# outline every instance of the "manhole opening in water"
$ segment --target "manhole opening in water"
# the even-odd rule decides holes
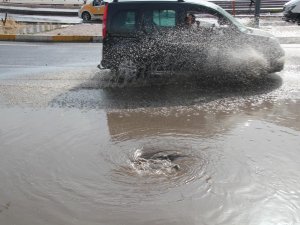
[[[131,165],[134,170],[139,174],[158,175],[165,175],[169,176],[177,173],[181,171],[180,161],[184,158],[189,157],[183,154],[178,151],[172,150],[153,150],[137,149],[134,153],[133,157],[131,160]]]

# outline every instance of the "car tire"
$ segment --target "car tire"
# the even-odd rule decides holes
[[[119,84],[125,84],[132,81],[133,80],[138,78],[141,74],[141,70],[137,63],[136,64],[133,60],[127,59],[123,59],[118,65],[112,69],[114,74],[112,81],[113,81]]]
[[[90,13],[86,12],[83,12],[82,15],[82,19],[85,21],[90,21],[91,20],[91,16]]]

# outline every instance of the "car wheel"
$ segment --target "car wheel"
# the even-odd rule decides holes
[[[113,69],[114,75],[114,76],[113,80],[118,83],[120,84],[123,83],[127,83],[139,77],[140,75],[140,69],[137,64],[133,61],[129,59],[126,59],[120,62],[118,66]]]
[[[82,18],[84,21],[88,21],[91,20],[91,16],[90,13],[87,12],[83,12],[82,14]]]

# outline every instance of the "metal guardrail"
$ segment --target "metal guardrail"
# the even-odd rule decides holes
[[[239,14],[254,14],[256,5],[254,0],[212,0],[209,2],[212,2],[218,5],[230,13],[234,15]],[[290,0],[260,0],[260,6],[259,11],[263,13],[277,13],[282,12],[284,4]],[[259,2],[259,0],[255,1]]]
[[[255,3],[251,4],[251,0],[207,0],[214,3],[220,6],[233,15],[238,14],[254,14],[255,8]],[[290,0],[261,0],[261,13],[267,13],[282,12],[284,4]],[[45,10],[37,11],[27,12],[20,10],[17,7],[14,9],[6,9],[5,12],[12,13],[16,13],[34,15],[53,15],[57,14],[58,15],[77,16],[77,12],[65,12],[65,13],[57,11],[55,12],[51,11],[47,12]],[[55,3],[48,5],[43,6],[39,5],[39,8],[57,8],[55,9],[62,8],[66,9],[69,8],[78,9],[80,5],[71,5],[67,4],[63,5],[61,4],[56,4],[60,0],[56,0]],[[12,2],[19,2],[16,0],[0,0],[0,3],[3,2],[2,5],[7,5],[4,3],[14,4]],[[15,3],[15,6],[26,6],[26,2],[30,2],[27,0],[22,0],[23,3]],[[31,8],[35,8],[34,4],[29,6]],[[65,3],[71,2],[67,0]],[[50,1],[54,2],[54,0],[50,0]],[[48,0],[44,2],[49,2]],[[82,1],[84,0],[77,0]]]
[[[250,0],[213,0],[209,2],[212,2],[220,6],[225,9],[231,9],[233,8],[233,4],[238,10],[238,8],[242,9],[253,8],[255,7],[255,3],[252,3],[252,5]],[[276,8],[281,9],[285,3],[289,1],[290,0],[261,0],[261,8],[271,8],[275,9]]]

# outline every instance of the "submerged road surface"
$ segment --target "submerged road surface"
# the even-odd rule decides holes
[[[295,225],[300,223],[300,45],[283,45],[286,55],[286,66],[282,72],[270,75],[264,79],[253,79],[237,82],[218,82],[201,80],[185,76],[179,78],[155,77],[147,81],[139,81],[119,86],[109,81],[110,72],[95,69],[100,59],[101,44],[37,44],[0,42],[0,224],[29,225],[102,225],[151,225],[155,224],[168,225],[233,224],[254,225],[277,224]]]

